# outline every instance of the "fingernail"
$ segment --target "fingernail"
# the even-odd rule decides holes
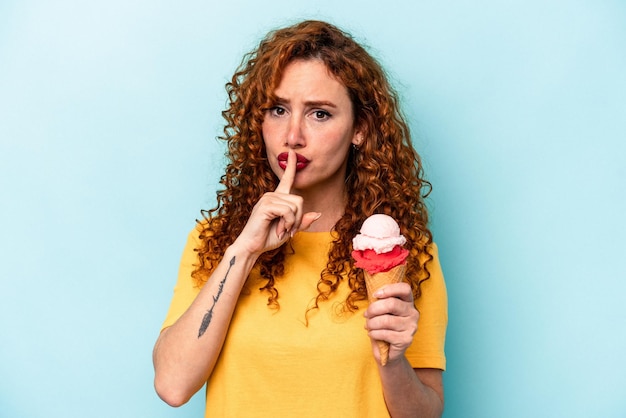
[[[373,296],[377,298],[379,298],[383,296],[384,296],[384,291],[381,287],[381,289],[377,290],[374,294]]]
[[[315,221],[321,218],[322,214],[323,213],[318,213],[314,219],[312,220]]]

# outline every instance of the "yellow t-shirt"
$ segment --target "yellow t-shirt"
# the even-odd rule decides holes
[[[332,300],[320,303],[320,309],[309,313],[309,326],[305,326],[305,311],[317,294],[316,284],[325,265],[332,238],[329,232],[300,232],[292,240],[294,254],[286,256],[285,275],[277,280],[275,286],[279,293],[280,310],[267,307],[267,293],[257,290],[265,283],[252,273],[238,301],[222,351],[206,388],[206,417],[359,417],[388,417],[376,364],[371,349],[371,344],[364,326],[363,310],[367,305],[367,301],[360,302],[358,313],[344,313],[340,307],[350,290],[344,280]],[[435,258],[429,265],[431,276],[422,286],[422,296],[416,303],[420,317],[413,344],[405,353],[413,368],[430,368],[445,369],[444,341],[447,322],[447,294],[435,247]],[[197,256],[193,249],[199,246],[198,233],[195,229],[190,235],[184,251],[173,299],[163,328],[170,326],[184,313],[199,292],[190,274]]]

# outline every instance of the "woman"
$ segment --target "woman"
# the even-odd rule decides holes
[[[394,93],[378,63],[366,51],[338,28],[323,22],[307,21],[270,33],[244,61],[227,86],[231,105],[223,114],[227,122],[223,139],[227,140],[229,162],[215,209],[207,212],[190,235],[183,257],[172,304],[154,350],[155,386],[159,396],[172,406],[182,405],[206,383],[206,416],[394,416],[440,416],[443,408],[442,370],[446,367],[443,349],[447,320],[445,287],[432,239],[423,194],[431,185],[423,179],[420,159],[412,147],[408,127],[400,113]],[[368,305],[362,271],[353,267],[350,245],[366,216],[383,212],[397,219],[410,251],[405,282],[382,288],[376,302]],[[375,339],[390,342],[389,362],[382,367]]]

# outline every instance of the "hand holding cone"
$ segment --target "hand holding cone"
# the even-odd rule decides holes
[[[399,283],[404,279],[405,269],[405,261],[409,251],[401,247],[407,241],[400,233],[399,227],[394,219],[386,215],[377,214],[369,217],[363,224],[359,234],[353,239],[353,250],[352,255],[355,260],[355,266],[363,269],[369,302],[371,303],[377,300],[373,295],[379,289],[388,284]],[[385,341],[377,341],[380,353],[381,366],[388,362],[390,344]]]
[[[373,296],[377,290],[388,284],[398,283],[403,280],[405,272],[405,265],[401,264],[388,271],[372,274],[364,270],[364,272],[369,304],[377,300],[377,298]],[[389,355],[389,350],[390,346],[388,342],[376,340],[380,353],[380,361],[382,366],[386,365]]]

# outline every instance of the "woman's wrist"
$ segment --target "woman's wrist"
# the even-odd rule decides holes
[[[236,264],[245,266],[246,270],[250,271],[256,262],[260,254],[255,253],[248,250],[245,246],[239,245],[237,241],[236,241],[227,248],[224,254],[223,260],[236,260]]]

